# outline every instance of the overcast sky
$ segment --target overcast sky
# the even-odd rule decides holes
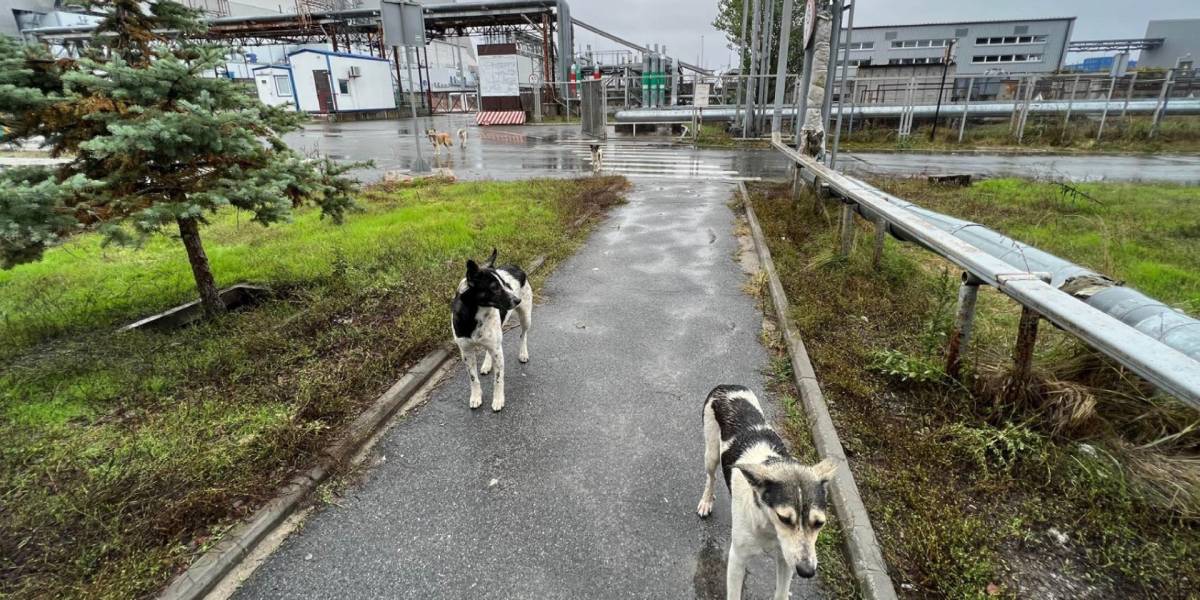
[[[1054,2],[1034,0],[860,0],[855,17],[856,25],[878,25],[926,22],[1077,16],[1073,40],[1143,37],[1149,19],[1200,18],[1200,0],[1058,0]],[[669,53],[689,62],[699,60],[703,35],[704,64],[709,67],[722,67],[729,63],[731,55],[724,36],[710,26],[716,14],[716,0],[569,0],[573,17],[640,44],[653,43],[666,44]],[[594,50],[617,49],[622,47],[589,32],[576,27],[576,43],[581,50],[590,42]]]

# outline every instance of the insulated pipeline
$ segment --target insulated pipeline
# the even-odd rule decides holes
[[[703,121],[732,121],[739,112],[733,107],[698,107],[618,110],[614,115],[617,123],[638,123],[690,122],[697,111]],[[904,105],[857,105],[844,107],[845,114],[856,118],[898,118],[906,110]],[[1009,117],[1019,103],[1007,102],[980,102],[969,104],[969,117]],[[1169,100],[1165,109],[1167,114],[1184,115],[1200,115],[1200,99],[1174,99]],[[1029,114],[1065,114],[1069,105],[1068,101],[1036,101],[1029,105]],[[1130,100],[1127,111],[1131,114],[1153,114],[1159,105],[1158,100]],[[1072,113],[1102,113],[1106,103],[1102,101],[1076,101],[1070,105]],[[939,117],[951,118],[961,116],[968,108],[963,104],[945,104],[941,107]],[[938,110],[936,105],[915,105],[909,113],[918,118],[932,118]],[[796,115],[795,107],[781,109],[781,116],[790,120]],[[1108,106],[1110,111],[1124,106],[1124,102],[1115,101]],[[760,107],[755,110],[759,114],[768,115],[773,111],[768,108]]]

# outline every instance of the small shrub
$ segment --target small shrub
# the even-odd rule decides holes
[[[946,441],[971,463],[976,466],[985,478],[1012,474],[1017,468],[1046,464],[1049,459],[1049,449],[1046,438],[1022,424],[1006,423],[1000,428],[985,425],[976,427],[957,421],[943,428]]]
[[[899,350],[880,350],[872,353],[868,367],[872,370],[905,382],[918,383],[937,383],[945,381],[947,376],[941,365],[937,364],[925,357],[914,356]]]

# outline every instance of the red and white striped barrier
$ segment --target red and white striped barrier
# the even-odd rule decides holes
[[[526,123],[526,116],[524,111],[517,110],[515,111],[481,111],[477,114],[476,119],[477,125],[481,126],[498,125],[520,125]]]

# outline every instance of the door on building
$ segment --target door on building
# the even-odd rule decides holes
[[[328,70],[312,70],[319,107],[320,113],[330,113],[334,111],[335,107],[333,101],[333,97],[330,77]]]

